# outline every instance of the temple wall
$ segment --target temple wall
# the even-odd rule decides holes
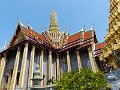
[[[52,59],[52,76],[54,80],[55,78],[55,64],[54,66],[55,62],[54,64],[55,60],[55,56],[53,52]]]
[[[72,70],[74,70],[78,69],[77,59],[77,55],[75,51],[72,51],[70,54],[71,64]]]
[[[91,65],[89,57],[88,52],[87,50],[83,51],[80,51],[81,61],[83,70],[84,69],[88,68],[87,67],[91,69]]]
[[[22,69],[21,68],[23,56],[23,49],[21,49],[20,54],[19,66],[18,70]]]
[[[44,81],[44,85],[48,84],[47,83],[48,76],[46,75],[48,75],[47,72],[48,72],[47,69],[47,56],[48,56],[46,52],[44,52],[43,61],[43,69]]]
[[[36,70],[36,65],[37,63],[40,64],[40,51],[36,51],[35,54],[34,58],[35,56],[34,61],[34,70]]]
[[[12,52],[7,55],[7,60],[6,67],[4,75],[4,80],[3,78],[4,82],[5,88],[10,88],[7,86],[11,84],[10,83],[11,79],[8,80],[9,77],[11,77],[11,75],[13,72],[14,64],[15,62],[16,50]],[[9,80],[10,80],[10,81],[9,82]]]
[[[11,52],[7,55],[7,59],[6,68],[6,73],[9,73],[14,67],[15,60],[16,54],[16,50],[12,52]]]
[[[67,62],[67,58],[66,54],[62,54],[60,57],[61,63],[62,72],[67,72],[68,70]]]

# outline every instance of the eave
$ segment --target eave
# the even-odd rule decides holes
[[[78,40],[74,42],[67,44],[61,48],[58,52],[60,52],[71,49],[77,47],[77,49],[83,48],[87,46],[90,46],[92,41],[92,38],[89,38],[89,39],[82,41],[83,40]]]

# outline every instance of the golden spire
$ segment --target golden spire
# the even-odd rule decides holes
[[[57,15],[55,11],[53,10],[50,17],[50,26],[53,27],[58,27]]]
[[[57,16],[56,12],[53,10],[50,17],[50,24],[49,31],[59,31],[58,23]]]

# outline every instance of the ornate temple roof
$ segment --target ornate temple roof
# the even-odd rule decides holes
[[[26,40],[26,41],[30,41],[31,42],[36,43],[41,46],[43,45],[44,47],[48,46],[46,47],[51,48],[58,50],[57,49],[61,51],[64,50],[78,46],[82,47],[81,48],[91,44],[93,43],[91,42],[98,43],[95,32],[93,28],[88,30],[89,31],[82,30],[84,31],[80,31],[72,35],[70,35],[64,32],[60,32],[60,30],[58,26],[57,16],[55,11],[54,10],[51,14],[50,19],[50,26],[48,30],[49,31],[42,32],[42,34],[41,34],[37,32],[33,29],[31,27],[29,23],[27,29],[19,20],[18,25],[18,27],[17,25],[16,31],[12,39],[11,40],[8,48],[10,48],[17,44],[22,42]],[[97,44],[96,47],[100,47],[102,45]]]
[[[18,24],[18,26],[14,35],[10,43],[9,47],[13,46],[15,41],[16,40],[19,35],[20,37],[19,33],[21,33],[21,35],[25,36],[24,37],[24,40],[29,40],[38,41],[38,40],[42,42],[45,42],[45,38],[40,34],[34,30],[33,29],[29,29],[25,27]]]

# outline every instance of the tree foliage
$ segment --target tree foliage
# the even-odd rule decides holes
[[[100,72],[94,73],[89,69],[86,69],[84,70],[79,71],[81,72],[77,71],[73,71],[65,73],[63,73],[63,75],[61,75],[60,81],[59,79],[56,83],[56,87],[54,87],[58,90],[106,90],[108,85],[107,79],[105,77],[103,73],[99,71]]]

